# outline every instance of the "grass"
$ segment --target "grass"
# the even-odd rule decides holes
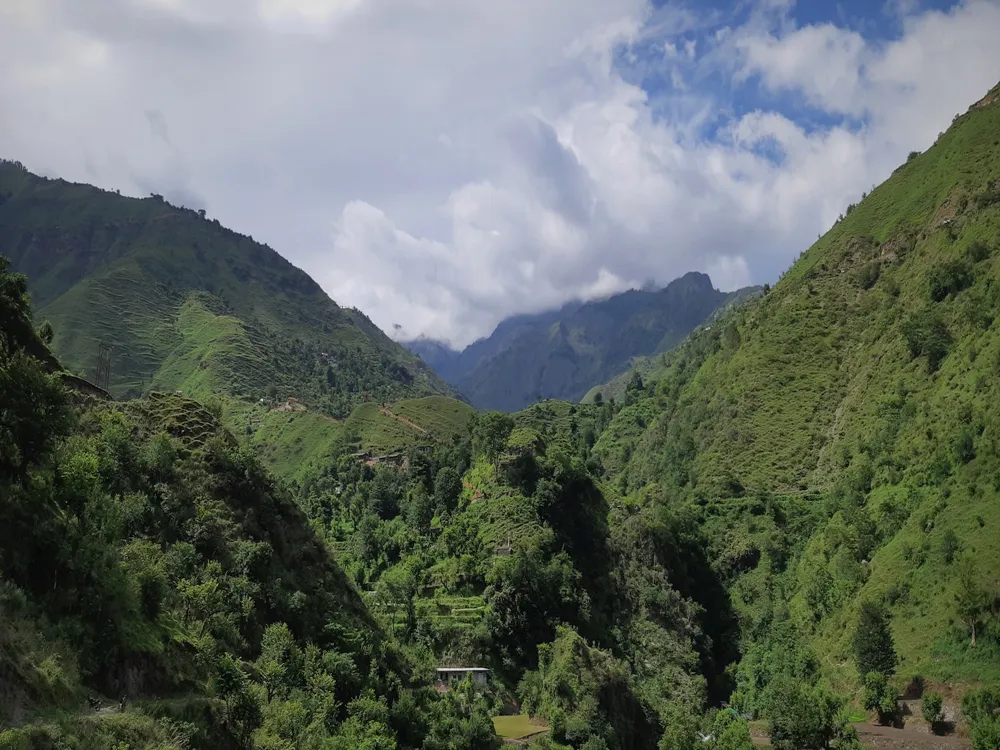
[[[263,460],[276,475],[286,479],[300,479],[314,471],[316,467],[328,459],[343,434],[343,422],[337,422],[326,416],[306,411],[292,412],[273,410],[261,405],[252,405],[242,409],[237,418],[234,414],[233,421],[243,425],[242,431],[257,449]]]
[[[548,726],[539,720],[520,713],[520,715],[499,716],[493,717],[494,728],[497,735],[504,739],[517,740],[549,730]]]
[[[394,402],[385,408],[375,403],[362,404],[354,410],[344,424],[345,433],[363,449],[369,449],[379,453],[388,453],[406,449],[413,446],[438,442],[450,443],[453,438],[466,432],[468,421],[474,413],[473,408],[459,401],[442,396]]]

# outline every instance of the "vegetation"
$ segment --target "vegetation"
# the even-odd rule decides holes
[[[262,403],[238,402],[221,367],[188,368],[183,347],[164,371],[190,372],[202,404],[172,390],[125,403],[71,397],[46,346],[49,331],[31,319],[23,278],[0,272],[4,338],[0,353],[0,701],[11,729],[0,735],[0,747],[78,742],[239,747],[497,748],[494,717],[511,712],[548,727],[530,742],[538,749],[750,750],[750,721],[765,723],[778,750],[859,747],[848,720],[867,708],[886,723],[900,720],[896,687],[922,677],[963,686],[962,711],[975,750],[996,750],[1000,736],[1000,632],[997,479],[1000,473],[1000,341],[993,324],[1000,293],[1000,187],[1000,97],[962,115],[934,146],[914,157],[851,209],[771,287],[693,331],[683,344],[648,360],[583,405],[543,400],[515,414],[478,413],[444,397],[406,398],[385,380],[385,398],[350,401],[350,411],[303,412],[269,386]],[[179,315],[211,322],[198,335],[240,337],[244,318],[213,306],[202,290],[181,302]],[[429,687],[440,663],[489,667],[485,689],[467,683],[440,694]],[[124,686],[130,697],[125,712],[98,713],[83,703],[87,691],[115,697]],[[273,480],[253,448],[268,457],[288,481]],[[51,303],[52,346],[65,334]],[[945,710],[928,691],[928,716]],[[14,189],[35,179],[15,172]]]
[[[768,715],[771,700],[763,686],[780,673],[809,681],[811,674],[844,694],[857,694],[868,671],[976,685],[1000,683],[996,580],[1000,555],[992,541],[1000,520],[996,510],[998,397],[993,388],[1000,349],[993,313],[998,301],[1000,206],[991,200],[1000,168],[1000,103],[990,100],[962,115],[934,145],[900,167],[805,253],[766,294],[734,309],[640,369],[642,389],[601,387],[603,403],[615,399],[614,416],[591,451],[600,481],[628,499],[656,491],[674,508],[690,508],[701,525],[713,564],[723,576],[739,618],[742,642],[733,703],[756,715]],[[886,616],[866,620],[871,607],[883,608]]]
[[[222,428],[209,409],[177,394],[152,394],[148,400],[121,403],[77,398],[28,351],[43,346],[34,336],[24,278],[0,270],[0,304],[5,313],[0,344],[0,626],[0,747],[304,747],[444,747],[455,738],[464,738],[463,748],[494,748],[497,742],[484,706],[463,704],[456,696],[440,700],[377,623],[290,495],[263,470],[256,456]]]
[[[922,696],[921,705],[921,712],[924,719],[931,727],[932,731],[939,732],[940,726],[944,719],[944,714],[942,709],[943,703],[943,699],[941,694],[933,691],[928,691]]]
[[[88,186],[37,177],[15,162],[1,162],[0,179],[0,254],[12,259],[14,269],[28,275],[37,311],[50,325],[52,349],[72,371],[94,377],[100,341],[112,346],[110,389],[114,395],[135,397],[151,390],[179,390],[196,397],[223,394],[249,401],[295,399],[328,416],[345,417],[364,399],[386,400],[452,392],[418,359],[390,340],[359,311],[342,309],[332,302],[314,281],[267,246],[229,230],[191,210],[172,206],[156,195],[139,201]]]

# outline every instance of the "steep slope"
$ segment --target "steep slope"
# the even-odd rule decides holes
[[[359,311],[339,308],[312,279],[268,247],[229,230],[195,212],[167,204],[159,196],[135,200],[84,185],[37,177],[12,161],[0,163],[0,254],[10,257],[16,270],[28,274],[39,320],[49,319],[55,331],[53,350],[70,369],[94,377],[100,340],[112,345],[110,389],[115,395],[137,395],[151,389],[180,390],[200,396],[217,392],[247,399],[292,396],[334,416],[345,416],[366,394],[377,399],[452,392],[417,358],[390,340]]]
[[[30,302],[23,277],[9,273],[4,259],[0,269],[0,469],[0,748],[211,748],[218,750],[307,747],[442,747],[441,736],[476,736],[475,748],[498,749],[486,710],[440,699],[378,623],[297,503],[202,405],[181,395],[152,392],[147,399],[126,402],[75,398],[33,353]]]
[[[996,373],[1000,357],[1000,332],[995,321],[1000,295],[1000,93],[995,89],[956,121],[925,154],[915,154],[805,252],[769,293],[697,332],[646,376],[645,389],[619,413],[594,447],[604,466],[627,492],[656,483],[673,498],[696,500],[706,529],[712,530],[718,566],[733,578],[734,599],[743,610],[745,633],[767,633],[784,604],[796,629],[819,653],[824,670],[840,680],[855,679],[851,645],[859,602],[871,598],[890,606],[902,675],[971,682],[999,680],[997,637],[971,642],[972,625],[997,634],[997,619],[991,604],[1000,580],[999,520],[996,477],[1000,471],[1000,395]],[[982,606],[971,616],[955,599],[963,586],[982,592]]]
[[[593,386],[626,369],[634,356],[654,354],[672,348],[730,297],[714,289],[707,275],[691,272],[658,291],[632,290],[596,302],[573,302],[557,310],[534,315],[515,316],[500,323],[490,337],[476,342],[458,354],[436,342],[420,340],[406,344],[480,408],[516,411],[541,398],[578,400]]]

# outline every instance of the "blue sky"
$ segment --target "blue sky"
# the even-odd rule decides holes
[[[911,150],[925,150],[950,121],[1000,80],[1000,0],[850,2],[834,3],[755,0],[734,4],[639,0],[507,0],[500,4],[462,0],[152,0],[35,0],[0,4],[0,99],[15,116],[0,118],[0,154],[40,171],[140,196],[155,191],[263,240],[311,274],[339,304],[360,307],[383,329],[399,337],[432,336],[459,346],[489,332],[501,318],[620,291],[651,279],[662,285],[690,270],[706,271],[721,289],[772,281],[852,202],[887,177]]]

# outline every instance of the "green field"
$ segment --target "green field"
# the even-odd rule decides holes
[[[543,722],[522,714],[521,715],[499,716],[493,717],[494,728],[498,736],[504,739],[517,740],[549,730]]]

